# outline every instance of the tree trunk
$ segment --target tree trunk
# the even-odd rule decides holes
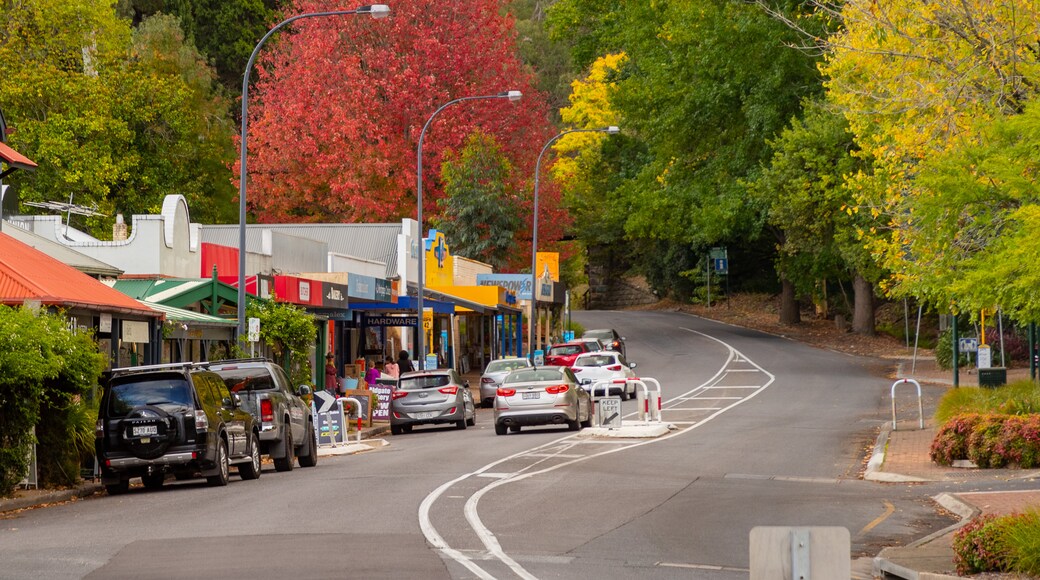
[[[872,336],[875,334],[875,315],[874,290],[871,283],[857,273],[854,279],[854,311],[852,329],[854,333]]]
[[[788,280],[786,276],[782,275],[781,278],[782,285],[780,315],[780,324],[792,325],[800,323],[800,306],[797,299],[794,285]]]

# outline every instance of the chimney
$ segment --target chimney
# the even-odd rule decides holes
[[[128,228],[124,221],[123,215],[119,212],[116,217],[116,221],[113,226],[113,241],[126,241],[128,238]]]

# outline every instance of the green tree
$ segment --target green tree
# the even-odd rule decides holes
[[[77,204],[96,205],[107,217],[87,219],[87,228],[100,237],[109,236],[115,213],[157,212],[165,195],[174,191],[188,197],[199,221],[226,221],[234,212],[228,210],[234,192],[227,166],[233,158],[233,127],[226,117],[227,103],[219,99],[204,60],[183,39],[173,20],[166,17],[153,19],[132,35],[128,21],[119,19],[109,4],[95,0],[33,0],[0,8],[0,78],[0,107],[16,131],[11,135],[12,146],[40,164],[34,173],[17,172],[8,179],[24,201],[66,201],[72,196]]]
[[[739,1],[688,0],[669,3],[614,2],[607,0],[559,0],[549,12],[554,34],[576,34],[574,59],[583,66],[604,54],[623,50],[628,58],[616,75],[616,85],[610,94],[610,106],[617,112],[627,134],[640,141],[646,151],[642,166],[619,182],[612,195],[618,197],[617,205],[628,210],[624,230],[636,253],[662,255],[655,241],[662,240],[688,248],[693,256],[712,245],[758,238],[764,221],[764,207],[750,204],[742,180],[751,179],[772,153],[768,143],[799,110],[802,99],[822,91],[816,58],[786,46],[799,40],[798,35],[757,6]],[[807,16],[800,5],[795,5],[791,14]]]
[[[468,139],[461,153],[447,152],[440,171],[446,197],[439,199],[440,217],[435,220],[437,227],[450,239],[455,253],[488,263],[500,271],[516,251],[515,236],[521,225],[517,197],[510,187],[512,167],[494,137],[477,130]]]
[[[289,303],[279,302],[273,300],[251,300],[247,306],[247,316],[260,318],[260,339],[270,346],[277,362],[285,368],[294,386],[311,382],[312,371],[310,361],[310,353],[315,344],[317,330],[315,326],[314,317],[301,308]]]
[[[860,215],[852,191],[845,185],[845,177],[864,168],[866,162],[859,156],[846,120],[835,109],[818,100],[806,103],[803,117],[792,122],[772,144],[774,153],[770,163],[747,188],[755,200],[767,206],[767,226],[777,241],[777,267],[781,280],[792,287],[781,294],[787,299],[781,306],[781,322],[791,323],[797,320],[797,310],[791,301],[796,293],[812,295],[817,303],[826,305],[826,281],[831,280],[877,280],[876,268],[858,238],[858,232],[869,225],[869,218]],[[873,334],[873,286],[855,281],[854,331]]]
[[[26,472],[30,447],[34,441],[32,431],[35,426],[39,441],[49,443],[38,448],[39,474],[43,485],[75,483],[79,476],[80,450],[72,443],[76,427],[75,416],[84,403],[84,398],[96,384],[106,363],[89,334],[70,331],[65,318],[59,314],[37,313],[27,308],[13,308],[0,305],[0,368],[5,369],[0,375],[0,496],[9,495]]]

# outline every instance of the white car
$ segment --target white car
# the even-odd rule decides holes
[[[635,396],[636,385],[630,382],[620,383],[615,383],[611,381],[636,377],[634,370],[636,363],[629,363],[621,353],[613,351],[598,351],[579,355],[571,368],[581,384],[586,390],[591,390],[594,384],[601,381],[611,382],[608,391],[610,395],[618,394],[623,401]],[[593,395],[604,395],[602,386]]]

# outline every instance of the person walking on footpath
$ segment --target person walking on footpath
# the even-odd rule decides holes
[[[398,364],[394,362],[393,358],[387,357],[384,363],[384,372],[389,375],[395,378],[399,378],[400,372],[400,368]]]
[[[334,357],[333,353],[330,352],[326,354],[325,375],[325,390],[334,395],[339,395],[339,387],[337,379],[337,375]]]
[[[400,350],[397,363],[399,368],[399,373],[410,372],[414,370],[411,362],[409,358],[409,353],[405,350]]]

